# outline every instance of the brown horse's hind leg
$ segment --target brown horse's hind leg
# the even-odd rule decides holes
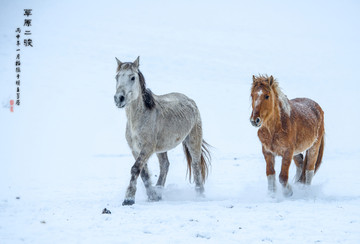
[[[315,168],[316,164],[319,154],[319,149],[321,144],[321,140],[319,140],[310,148],[306,151],[307,164],[304,166],[305,168],[304,182],[305,184],[310,185],[312,181],[312,179],[315,173]]]
[[[157,156],[159,161],[160,169],[160,173],[156,186],[160,187],[164,187],[166,181],[167,173],[168,175],[169,164],[170,164],[168,159],[167,152],[163,152],[165,153],[157,153]]]
[[[303,154],[301,153],[299,154],[294,156],[293,159],[296,165],[296,171],[295,182],[300,182],[303,169],[303,162],[304,162],[303,158]]]

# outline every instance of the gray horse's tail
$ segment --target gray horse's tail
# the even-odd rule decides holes
[[[201,170],[201,174],[203,183],[204,183],[208,176],[209,169],[209,165],[211,165],[211,155],[209,149],[210,145],[204,140],[202,141],[201,152],[200,164]],[[191,172],[191,168],[192,158],[188,148],[185,143],[183,143],[183,147],[187,162],[188,169],[189,175],[189,180],[191,183],[191,177],[192,173]]]

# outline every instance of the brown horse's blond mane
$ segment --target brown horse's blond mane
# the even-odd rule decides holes
[[[273,83],[271,87],[270,84],[270,77],[267,75],[259,75],[254,77],[252,88],[252,92],[256,87],[262,86],[261,87],[266,89],[268,91],[272,90],[272,87],[276,93],[277,88],[279,87],[278,84],[277,80],[274,77],[273,79]]]
[[[289,116],[290,116],[290,106],[289,101],[286,95],[282,92],[276,79],[267,75],[260,75],[256,76],[253,76],[253,86],[252,84],[251,94],[253,93],[256,87],[261,87],[266,90],[269,91],[273,91],[275,95],[275,96],[279,102],[281,107],[285,113]],[[272,78],[272,82],[270,85],[271,80]]]

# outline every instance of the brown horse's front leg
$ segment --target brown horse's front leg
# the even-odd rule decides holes
[[[131,169],[131,176],[130,183],[127,189],[124,201],[123,201],[122,205],[133,205],[135,202],[135,198],[137,179],[138,177],[143,168],[144,165],[147,161],[151,155],[151,153],[145,153],[143,150],[139,155]]]
[[[283,192],[284,196],[288,197],[292,196],[293,192],[291,187],[288,183],[289,169],[293,155],[293,150],[290,150],[286,151],[282,158],[282,162],[281,171],[279,176],[279,180],[283,187]]]
[[[263,153],[266,163],[266,173],[268,181],[268,190],[270,194],[274,194],[276,191],[275,171],[274,167],[275,163],[275,157],[273,153],[268,151],[263,147],[262,149]]]

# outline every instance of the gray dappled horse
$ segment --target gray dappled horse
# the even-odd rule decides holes
[[[154,94],[146,87],[144,77],[139,69],[139,56],[133,63],[129,62],[122,62],[117,59],[116,92],[114,98],[117,108],[125,108],[127,118],[126,135],[126,139],[135,159],[135,162],[131,169],[131,176],[130,183],[127,189],[123,205],[131,205],[135,203],[135,198],[137,178],[140,174],[144,183],[149,201],[157,201],[161,199],[161,190],[164,186],[169,166],[167,151],[174,148],[182,142],[184,151],[186,156],[189,173],[189,178],[191,181],[191,172],[193,171],[193,176],[196,186],[196,192],[201,196],[204,191],[204,183],[208,173],[208,165],[210,156],[207,145],[202,136],[202,125],[199,111],[194,101],[182,94],[178,93],[174,93],[158,96]],[[159,160],[160,168],[160,174],[155,188],[152,185],[147,165],[147,161],[153,153],[156,153]]]

